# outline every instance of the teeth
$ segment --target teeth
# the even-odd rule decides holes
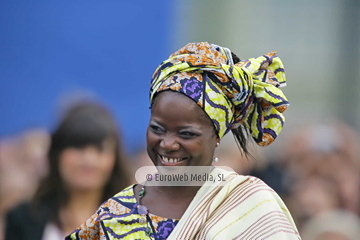
[[[164,162],[175,163],[179,162],[179,161],[183,159],[181,158],[169,158],[162,156],[161,156]]]

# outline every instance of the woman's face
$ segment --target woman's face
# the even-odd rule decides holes
[[[169,91],[165,91],[158,94],[153,106],[150,121],[147,132],[147,150],[151,159],[156,166],[210,166],[213,159],[214,150],[219,139],[216,134],[213,125],[211,121],[204,111],[192,100],[183,94]]]
[[[102,149],[92,145],[89,145],[83,148],[65,148],[60,155],[59,164],[61,176],[67,187],[71,190],[81,191],[96,190],[102,190],[106,184],[110,177],[115,163],[115,144],[111,141],[104,141]]]

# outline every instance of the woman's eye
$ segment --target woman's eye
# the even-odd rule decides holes
[[[196,136],[197,136],[197,134],[190,132],[181,132],[180,135],[181,137],[186,138],[192,138]]]
[[[153,125],[150,126],[150,127],[153,132],[158,133],[162,133],[165,131],[163,129],[157,126]]]

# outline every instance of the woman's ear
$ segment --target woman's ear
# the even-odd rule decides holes
[[[220,139],[221,141],[220,137],[217,136],[216,139],[216,146],[217,148],[220,144]]]

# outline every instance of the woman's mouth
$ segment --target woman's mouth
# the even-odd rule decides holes
[[[188,159],[188,157],[183,158],[167,157],[163,156],[159,154],[160,158],[164,164],[165,163],[169,164],[174,163],[172,164],[184,161]]]

